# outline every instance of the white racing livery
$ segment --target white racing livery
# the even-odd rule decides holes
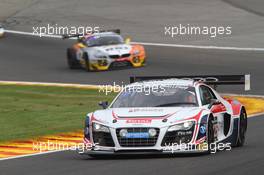
[[[146,154],[179,153],[209,153],[217,150],[226,149],[230,150],[234,146],[243,146],[247,127],[247,116],[245,107],[236,100],[224,98],[215,91],[211,86],[226,84],[245,84],[247,89],[249,88],[249,75],[234,75],[230,76],[202,76],[196,77],[192,76],[186,77],[173,76],[167,77],[133,77],[131,80],[132,84],[128,85],[120,92],[109,106],[107,102],[101,102],[100,104],[104,109],[93,112],[88,114],[85,121],[84,138],[85,149],[80,151],[80,153],[95,156],[109,154]],[[198,79],[204,81],[197,81]]]

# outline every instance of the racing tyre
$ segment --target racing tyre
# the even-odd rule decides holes
[[[89,57],[87,53],[84,53],[85,69],[85,70],[89,72],[90,70],[91,72],[90,66],[90,62]]]
[[[207,139],[208,149],[207,153],[210,154],[213,148],[212,147],[212,143],[214,143],[214,133],[213,124],[213,120],[212,116],[210,116],[208,121],[207,130]]]
[[[80,65],[77,59],[76,60],[76,55],[73,49],[69,48],[67,50],[67,62],[70,69],[76,69],[80,68]]]
[[[245,137],[247,129],[247,115],[245,110],[242,110],[240,116],[239,124],[239,128],[237,142],[235,146],[238,147],[240,147],[244,145],[245,141]]]

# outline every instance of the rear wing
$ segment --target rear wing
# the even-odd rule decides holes
[[[246,74],[248,75],[206,75],[186,76],[136,76],[130,77],[130,83],[132,83],[142,81],[155,80],[170,79],[175,78],[180,79],[191,80],[204,83],[213,86],[215,89],[217,85],[244,85],[245,87],[245,91],[251,90],[250,89],[250,74]]]
[[[121,34],[121,30],[119,29],[113,29],[109,30],[101,30],[88,33],[84,34],[80,34],[66,35],[68,34],[62,35],[62,39],[77,38],[78,38],[82,37],[87,34],[101,33],[108,32],[112,32],[120,35]]]

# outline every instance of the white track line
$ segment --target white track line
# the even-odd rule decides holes
[[[35,86],[43,86],[58,87],[62,87],[77,88],[94,89],[101,90],[107,87],[111,89],[109,90],[113,90],[114,86],[110,85],[97,85],[83,84],[79,84],[61,83],[54,83],[36,82],[18,81],[0,81],[0,85],[18,85]],[[247,95],[242,94],[224,93],[220,94],[226,96],[237,96],[253,98],[263,98],[264,100],[264,95],[255,95],[245,94]],[[257,114],[249,115],[249,117],[254,117],[262,115],[264,115],[264,113],[261,113]]]
[[[22,35],[32,36],[36,36],[41,38],[39,34],[35,34],[30,32],[17,31],[11,30],[5,30],[5,33],[19,34]],[[58,35],[52,35],[42,34],[42,37],[57,38],[63,39],[62,38],[62,36]]]
[[[236,47],[219,46],[205,46],[199,45],[201,46],[197,45],[188,45],[172,44],[155,43],[138,42],[134,42],[134,44],[140,44],[148,46],[158,46],[169,47],[186,48],[204,49],[219,50],[227,50],[244,51],[264,51],[264,48],[252,48]]]
[[[191,45],[173,44],[158,43],[140,42],[130,42],[133,44],[140,44],[148,46],[156,46],[169,47],[186,48],[206,49],[219,50],[227,50],[244,51],[264,51],[264,48],[257,48],[235,47],[219,46],[215,46]],[[10,30],[5,30],[6,33],[10,33],[23,35],[36,36],[40,37],[40,35],[39,34],[35,34],[30,32],[26,32]],[[62,38],[62,36],[58,35],[52,35],[42,34],[42,37],[57,38]],[[72,39],[76,39],[74,38],[69,38]]]
[[[62,83],[53,83],[39,82],[35,82],[19,81],[0,81],[0,86],[1,84],[4,85],[18,85],[35,86],[44,86],[61,87],[66,87],[79,88],[96,89],[100,89],[106,86],[100,85],[96,85],[82,84],[78,84]]]
[[[83,88],[100,89],[107,86],[110,87],[115,87],[111,85],[100,85],[82,84],[65,83],[61,83],[41,82],[37,82],[19,81],[1,81],[0,79],[0,86],[1,84],[6,85],[22,85],[37,86],[35,85],[44,86],[63,87]],[[222,95],[229,96],[236,96],[247,97],[260,98],[264,98],[264,95],[260,95],[246,94],[241,94],[225,93],[221,93]]]
[[[206,46],[190,45],[170,44],[158,43],[138,42],[130,42],[133,44],[140,44],[150,46],[159,46],[168,47],[189,48],[205,49],[224,50],[228,50],[247,51],[264,51],[264,48],[249,48],[231,47],[211,46]],[[93,88],[97,87],[99,88],[100,87],[95,85],[75,84],[55,83],[49,83],[31,82],[11,81],[0,81],[1,84],[6,84],[35,85],[51,86],[66,87],[75,87],[80,88],[78,87]],[[51,151],[26,155],[17,156],[13,157],[5,158],[1,158],[0,161],[2,160],[6,160],[20,158],[33,156],[46,154],[64,151],[66,150],[54,150],[56,151]],[[17,31],[11,30],[5,30],[6,33],[10,33],[24,35],[41,37],[37,34],[36,34],[28,32]],[[256,95],[251,95],[231,94],[224,94],[227,95],[233,95],[249,97],[253,97],[264,98],[264,96]],[[62,36],[58,35],[42,35],[42,37],[57,38],[62,39]],[[260,114],[249,115],[250,118],[262,115],[264,115],[264,113],[258,113]],[[70,38],[73,39],[75,38]]]
[[[17,156],[4,158],[0,158],[0,161],[8,160],[12,159],[16,159],[21,158],[30,157],[40,155],[42,155],[54,153],[66,151],[73,151],[71,150],[53,150],[55,151],[50,151],[37,153],[24,155]],[[264,113],[260,113],[258,114],[250,115],[247,117],[251,118],[259,116],[264,115]]]
[[[65,87],[82,88],[100,89],[100,85],[94,85],[80,84],[76,84],[58,83],[49,83],[33,82],[15,81],[0,81],[0,84],[9,85],[31,85],[48,86]],[[67,151],[65,150],[56,150],[54,151],[50,151],[38,153],[31,154],[18,156],[11,157],[5,158],[0,158],[0,161],[5,160],[15,159],[18,158],[29,157],[33,156],[46,154],[59,152],[63,151]],[[251,95],[233,94],[224,94],[222,95],[227,95],[240,96],[249,97],[264,98],[264,96],[258,95]],[[257,114],[249,115],[248,117],[252,118],[255,117],[262,115],[264,115],[264,113],[261,113]]]
[[[56,150],[52,151],[42,152],[30,154],[17,156],[4,158],[0,158],[0,161],[14,159],[28,157],[34,156],[47,154],[59,152],[65,151],[67,150]]]
[[[259,116],[264,115],[264,113],[260,113],[256,114],[248,115],[248,118],[251,118]]]
[[[226,93],[222,93],[222,95],[231,96],[236,96],[247,97],[260,98],[264,98],[264,95],[260,95],[246,94],[240,94]]]

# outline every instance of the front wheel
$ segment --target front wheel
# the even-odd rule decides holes
[[[84,55],[84,59],[85,67],[84,65],[85,70],[89,72],[90,70],[91,72],[90,63],[89,57],[87,53],[85,53]]]
[[[209,117],[207,128],[207,140],[208,152],[206,153],[210,154],[213,148],[211,147],[214,145],[212,145],[214,142],[214,136],[213,121],[213,117]]]
[[[76,69],[80,68],[80,65],[77,59],[76,58],[76,54],[74,50],[70,48],[68,48],[67,51],[67,62],[70,69]]]

